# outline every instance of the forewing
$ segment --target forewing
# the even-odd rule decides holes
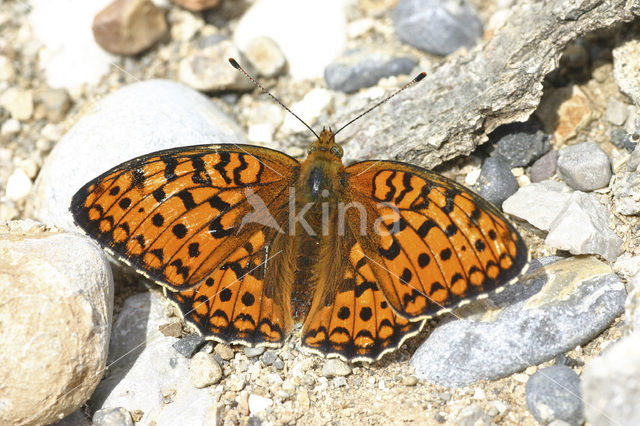
[[[386,161],[365,161],[347,167],[349,192],[352,200],[367,206],[367,234],[356,233],[359,249],[371,268],[379,286],[394,311],[411,320],[423,319],[451,309],[500,288],[516,278],[528,263],[528,251],[521,237],[513,226],[496,207],[461,185],[435,173],[409,164]]]

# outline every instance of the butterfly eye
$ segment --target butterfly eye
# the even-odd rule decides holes
[[[307,153],[310,153],[316,150],[315,144],[311,144],[311,146],[310,144],[307,150]]]
[[[343,148],[339,145],[336,144],[331,147],[330,152],[339,158],[342,158],[343,154]]]

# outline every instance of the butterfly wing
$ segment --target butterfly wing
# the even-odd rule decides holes
[[[449,310],[498,289],[516,278],[528,263],[528,251],[520,235],[497,208],[476,194],[455,182],[428,170],[403,163],[387,161],[364,161],[347,167],[349,191],[353,200],[365,205],[368,213],[367,234],[355,233],[357,245],[352,246],[350,256],[351,260],[360,259],[371,267],[378,286],[395,312],[412,321],[424,319]]]
[[[248,214],[256,210],[252,197],[267,204],[265,211],[279,215],[286,214],[289,187],[298,161],[274,150],[244,145],[203,145],[157,152],[123,163],[85,185],[74,195],[70,209],[77,224],[98,241],[108,252],[165,288],[166,295],[177,304],[184,316],[204,334],[228,342],[241,341],[252,344],[281,341],[290,323],[289,304],[285,280],[275,279],[292,273],[281,252],[289,246],[285,237],[277,238],[277,219],[271,216],[244,221]]]

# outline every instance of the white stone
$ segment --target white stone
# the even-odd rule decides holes
[[[234,33],[234,41],[243,52],[251,40],[261,36],[269,37],[277,43],[287,59],[290,74],[297,79],[321,77],[326,66],[346,48],[346,20],[344,10],[345,0],[308,0],[303,2],[296,0],[257,0],[253,5],[241,18]]]
[[[0,424],[50,424],[70,414],[84,404],[100,381],[106,364],[113,304],[113,281],[108,263],[101,249],[87,237],[62,233],[43,233],[43,227],[32,221],[16,221],[0,226],[0,294],[4,295],[0,308],[0,375],[2,382],[0,389]]]
[[[610,261],[614,260],[618,255],[623,241],[609,228],[609,222],[606,208],[591,194],[575,191],[561,208],[561,212],[551,223],[545,243],[551,247],[562,250],[567,250],[574,254],[598,254]]]
[[[76,124],[56,145],[47,158],[38,176],[32,196],[33,204],[30,208],[30,213],[44,222],[54,224],[65,229],[76,229],[68,209],[72,196],[85,183],[114,166],[138,156],[163,149],[199,144],[224,143],[247,143],[238,125],[211,103],[209,99],[181,84],[164,80],[152,80],[125,86],[102,100]]]
[[[631,98],[636,105],[640,105],[640,81],[637,77],[637,71],[640,67],[640,40],[635,39],[631,39],[614,48],[612,52],[613,58],[613,76],[621,91]]]
[[[634,256],[628,252],[624,253],[617,258],[613,265],[613,270],[620,276],[627,280],[629,280],[636,275],[640,274],[640,256]]]
[[[629,290],[627,298],[625,301],[625,323],[626,327],[629,331],[640,335],[640,272],[633,277],[628,281]]]
[[[42,129],[39,135],[49,141],[56,142],[60,140],[63,136],[62,131],[59,125],[52,123],[47,123]]]
[[[250,394],[248,398],[249,410],[251,414],[257,414],[262,412],[273,405],[273,400],[259,395]]]
[[[611,123],[617,126],[622,126],[625,122],[629,114],[629,106],[626,104],[621,102],[614,98],[609,98],[605,115],[605,119]]]
[[[347,28],[347,34],[350,39],[354,39],[360,37],[364,35],[373,29],[375,25],[375,21],[370,18],[362,18],[348,23]]]
[[[473,168],[465,177],[465,185],[470,186],[471,186],[475,185],[479,177],[481,172],[481,168]]]
[[[12,81],[15,77],[15,70],[12,63],[10,59],[3,55],[0,55],[0,81]]]
[[[209,354],[201,352],[197,352],[190,360],[189,375],[191,382],[196,388],[202,388],[210,386],[220,381],[222,377],[222,369],[215,359]]]
[[[91,28],[91,24],[96,14],[113,1],[111,0],[66,0],[63,8],[59,3],[48,0],[32,0],[30,18],[34,36],[45,46],[40,53],[39,59],[40,67],[44,70],[49,87],[65,87],[71,90],[78,90],[84,83],[97,84],[104,75],[109,72],[117,58],[101,49],[94,39]]]
[[[22,121],[29,120],[33,114],[34,108],[33,99],[33,95],[31,91],[22,89],[15,87],[11,87],[4,92],[0,97],[0,105],[9,111],[9,112],[13,118]]]
[[[248,43],[244,52],[245,56],[257,71],[259,75],[266,77],[274,77],[280,74],[284,69],[286,65],[286,60],[278,45],[271,39],[267,37],[257,37]]]
[[[506,200],[504,202],[502,206],[504,212],[527,221],[537,228],[543,230],[548,231],[553,221],[562,210],[563,206],[570,197],[572,190],[566,185],[560,182],[549,180],[548,180],[520,187],[518,191]]]
[[[326,113],[332,101],[332,95],[330,91],[322,88],[314,88],[306,94],[302,100],[293,104],[290,109],[309,125],[313,126],[322,113]],[[291,114],[287,114],[284,119],[282,130],[286,133],[291,133],[308,132],[305,126]]]
[[[0,131],[0,135],[5,136],[13,136],[21,131],[21,125],[20,121],[13,118],[10,118],[3,123]]]
[[[6,196],[9,200],[16,201],[22,200],[24,198],[29,194],[33,186],[31,179],[27,175],[25,171],[20,168],[16,168],[10,176],[9,176],[6,187]]]

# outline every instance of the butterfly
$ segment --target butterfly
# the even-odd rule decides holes
[[[310,145],[306,159],[300,161],[281,152],[258,146],[227,144],[190,146],[156,152],[122,163],[84,185],[72,198],[70,209],[77,224],[112,255],[163,287],[165,296],[176,305],[183,316],[205,338],[229,344],[256,346],[280,346],[296,322],[302,322],[301,344],[307,351],[351,361],[372,361],[399,347],[406,339],[420,331],[426,319],[451,310],[500,288],[516,279],[528,262],[528,249],[516,229],[496,207],[458,183],[426,169],[397,161],[363,161],[345,166],[342,161],[343,150],[331,129],[323,129]]]

